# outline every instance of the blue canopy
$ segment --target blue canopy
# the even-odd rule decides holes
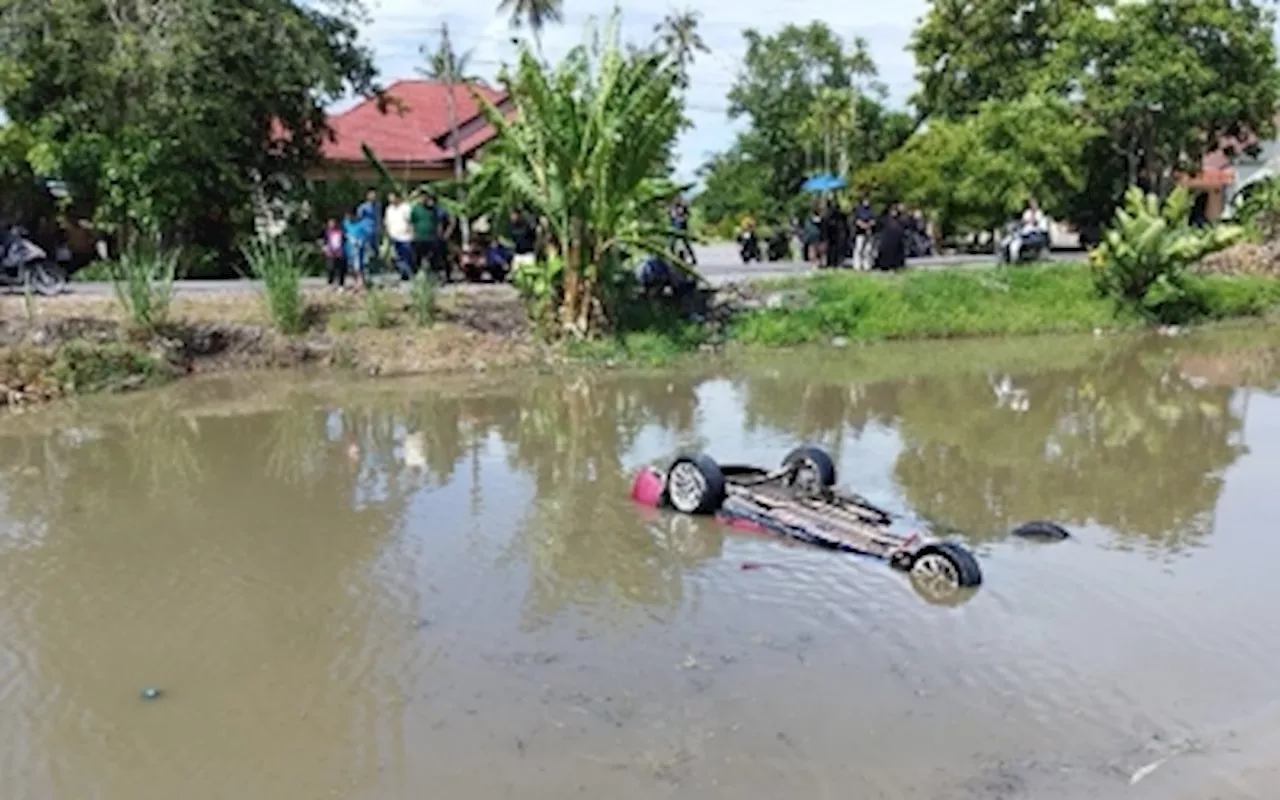
[[[847,181],[842,177],[828,173],[814,176],[809,178],[803,183],[801,188],[803,192],[815,193],[831,191],[843,188],[847,185]]]

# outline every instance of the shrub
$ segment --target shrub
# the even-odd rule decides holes
[[[169,376],[172,372],[168,365],[135,346],[122,343],[99,344],[76,340],[67,343],[58,349],[47,369],[48,378],[68,393],[87,393],[128,389],[156,383]]]
[[[539,329],[547,331],[554,323],[559,290],[562,281],[564,266],[563,262],[557,255],[550,255],[545,258],[515,266],[510,277],[511,282],[523,301],[530,318]]]
[[[366,287],[364,302],[365,321],[371,328],[384,329],[392,326],[393,321],[391,304],[386,295],[387,290],[377,287],[370,283]]]
[[[299,333],[305,326],[305,305],[301,290],[301,280],[306,270],[307,254],[302,247],[281,238],[260,238],[253,241],[242,250],[251,275],[263,282],[263,293],[270,319],[277,329],[286,334]]]
[[[1191,199],[1185,188],[1179,187],[1162,203],[1155,194],[1145,194],[1137,187],[1130,187],[1112,223],[1104,233],[1102,243],[1090,253],[1096,287],[1100,293],[1152,319],[1163,322],[1180,322],[1198,314],[1202,304],[1185,278],[1187,267],[1206,255],[1225,248],[1243,239],[1245,231],[1237,226],[1225,225],[1203,230],[1189,223]]]
[[[167,321],[173,294],[173,285],[177,272],[180,256],[178,251],[136,247],[125,251],[116,261],[108,264],[108,271],[117,300],[132,322],[141,328],[152,331]]]
[[[419,271],[412,280],[410,290],[410,310],[415,322],[421,326],[429,325],[434,320],[436,285],[435,280],[425,271]]]
[[[1269,241],[1280,238],[1280,178],[1270,177],[1248,186],[1243,190],[1240,204],[1235,212],[1235,218],[1241,225],[1245,226],[1254,237],[1264,241]]]

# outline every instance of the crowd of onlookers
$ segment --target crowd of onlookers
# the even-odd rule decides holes
[[[854,269],[898,269],[904,266],[906,258],[932,255],[933,244],[923,212],[918,209],[905,209],[898,203],[889,204],[879,215],[874,211],[869,199],[864,197],[849,211],[845,212],[838,200],[815,200],[809,213],[798,225],[803,260],[828,268],[841,267],[849,261]]]
[[[451,246],[459,221],[441,205],[433,192],[425,189],[404,197],[393,191],[386,194],[384,203],[376,189],[368,189],[364,201],[340,220],[328,219],[321,243],[329,284],[338,288],[345,288],[347,276],[351,276],[355,290],[363,289],[368,272],[376,266],[390,266],[406,281],[424,269],[442,283],[450,282],[456,264],[468,275],[486,271],[496,280],[502,280],[511,268],[533,258],[537,247],[538,225],[530,216],[519,209],[511,209],[504,231],[510,246],[494,234],[487,219],[478,220],[472,228],[465,248],[456,253]]]

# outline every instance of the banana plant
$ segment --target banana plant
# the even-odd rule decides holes
[[[1134,185],[1126,191],[1123,205],[1117,209],[1112,223],[1105,232],[1101,243],[1090,255],[1096,286],[1100,292],[1149,315],[1164,316],[1162,311],[1190,300],[1184,279],[1186,268],[1205,256],[1234,244],[1244,239],[1245,231],[1238,226],[1220,225],[1206,230],[1190,225],[1191,197],[1185,188],[1179,187],[1162,202],[1155,194],[1147,194]]]
[[[361,150],[366,160],[379,176],[380,182],[402,197],[407,195],[404,184],[395,178],[383,163],[372,148],[367,143],[361,142]]]
[[[484,98],[476,96],[484,114],[497,131],[471,181],[476,206],[509,207],[518,202],[543,222],[549,249],[559,256],[563,270],[556,282],[560,332],[583,339],[605,331],[615,317],[609,290],[627,265],[628,254],[665,252],[671,233],[665,206],[679,189],[666,175],[666,154],[679,132],[683,114],[677,64],[664,54],[646,51],[630,53],[621,45],[616,14],[601,37],[590,30],[587,43],[571,50],[557,66],[547,69],[528,45],[522,45],[515,66],[500,78],[520,113],[509,119]]]

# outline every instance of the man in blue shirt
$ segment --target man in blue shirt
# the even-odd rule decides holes
[[[853,269],[864,270],[870,269],[871,238],[873,234],[875,223],[875,216],[868,198],[864,195],[853,213],[853,232],[854,236],[853,259]]]

